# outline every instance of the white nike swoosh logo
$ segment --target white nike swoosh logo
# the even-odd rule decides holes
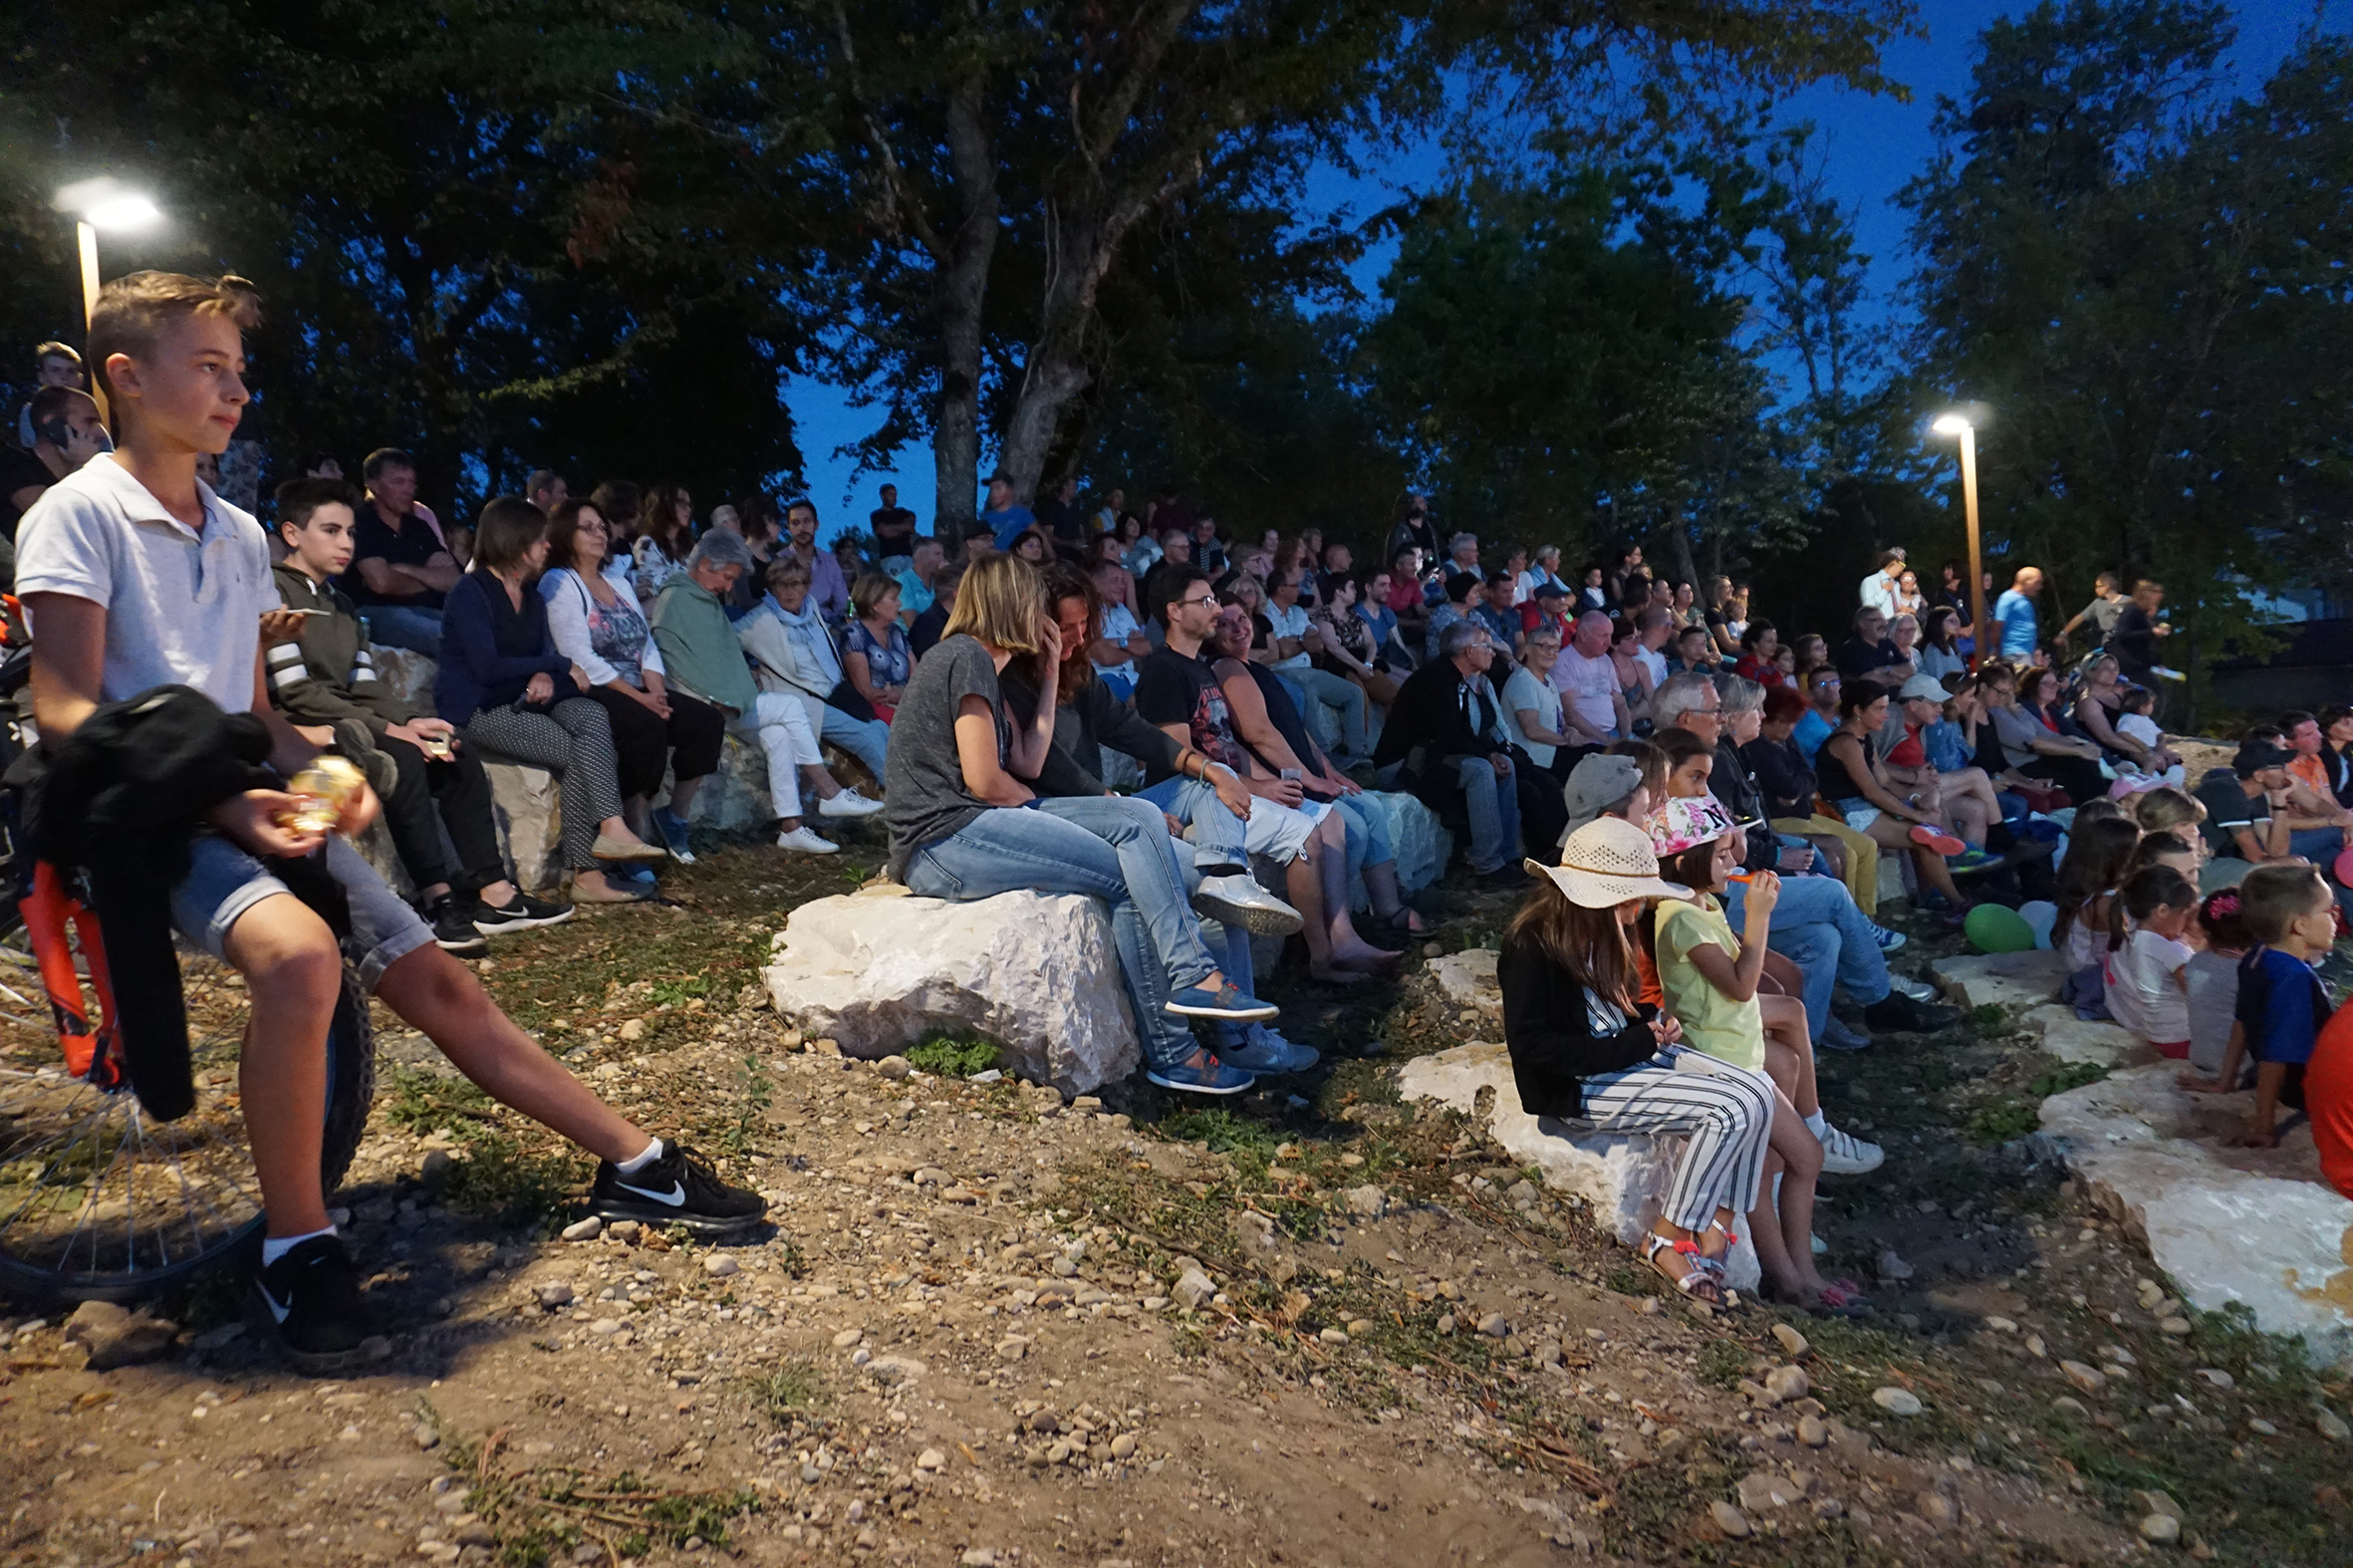
[[[623,1189],[671,1206],[682,1206],[685,1195],[682,1182],[676,1182],[668,1192],[635,1186],[625,1182],[619,1182]]]
[[[259,1287],[265,1302],[277,1323],[282,1324],[287,1320],[290,1314],[290,1306],[281,1306],[268,1290],[265,1284]]]

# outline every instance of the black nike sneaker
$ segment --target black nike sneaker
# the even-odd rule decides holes
[[[335,1375],[389,1357],[392,1343],[380,1333],[361,1292],[358,1275],[340,1237],[328,1234],[302,1241],[273,1263],[257,1269],[252,1279],[254,1316],[278,1336],[290,1366],[312,1376]]]
[[[591,1212],[608,1221],[628,1219],[654,1225],[678,1225],[701,1235],[732,1235],[755,1227],[762,1222],[768,1204],[758,1193],[720,1181],[710,1167],[682,1146],[665,1140],[662,1155],[632,1175],[624,1175],[610,1162],[600,1162],[591,1196]]]
[[[420,914],[432,930],[436,942],[443,950],[462,955],[478,954],[487,950],[489,942],[471,918],[470,900],[463,905],[451,895],[445,894],[422,907]]]

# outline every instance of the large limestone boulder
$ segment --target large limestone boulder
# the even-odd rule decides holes
[[[2185,1300],[2208,1312],[2242,1301],[2265,1332],[2301,1336],[2316,1361],[2353,1362],[2353,1202],[2321,1182],[2307,1123],[2294,1124],[2275,1151],[2228,1149],[2222,1140],[2244,1121],[2252,1095],[2195,1096],[2176,1086],[2177,1063],[2157,1062],[2049,1099],[2040,1108],[2043,1129],[2071,1168],[2171,1277]]]
[[[1484,1122],[1494,1139],[1518,1161],[1539,1168],[1546,1185],[1585,1200],[1598,1223],[1629,1246],[1637,1246],[1658,1216],[1683,1151],[1682,1139],[1600,1134],[1576,1124],[1528,1115],[1522,1108],[1504,1045],[1474,1042],[1407,1062],[1400,1073],[1400,1091],[1406,1099],[1438,1102]],[[1758,1260],[1744,1224],[1729,1260],[1729,1283],[1738,1290],[1754,1290],[1762,1276]]]
[[[741,832],[759,829],[776,818],[768,788],[768,767],[763,747],[730,734],[724,738],[718,770],[700,786],[693,801],[689,821],[722,831]]]
[[[1001,1045],[1019,1076],[1076,1094],[1127,1076],[1141,1061],[1139,1039],[1119,971],[1110,918],[1102,903],[1085,898],[1017,892],[962,905],[917,897],[884,886],[801,905],[778,935],[764,976],[775,1007],[812,1037],[832,1037],[847,1055],[873,1059],[899,1052],[939,1031],[985,1036]]]
[[[1436,814],[1413,795],[1400,792],[1367,791],[1359,798],[1384,821],[1396,852],[1397,872],[1401,889],[1409,894],[1431,885],[1443,873],[1452,852],[1452,836]]]
[[[2067,973],[2064,955],[2050,950],[2031,950],[2013,953],[1957,955],[1935,961],[1930,970],[1958,1004],[1965,1008],[1993,1005],[2024,1010],[2055,1000]]]
[[[491,785],[496,824],[517,884],[527,890],[537,891],[556,887],[566,872],[561,844],[562,831],[560,786],[555,776],[543,769],[505,762],[485,762],[485,771]]]
[[[432,687],[437,673],[436,661],[419,653],[370,644],[369,653],[380,680],[396,695],[427,714],[433,711]]]

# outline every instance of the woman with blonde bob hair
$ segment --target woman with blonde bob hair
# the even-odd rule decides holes
[[[1687,898],[1690,890],[1663,881],[1651,836],[1636,824],[1604,815],[1573,831],[1562,846],[1559,866],[1525,863],[1538,880],[1505,932],[1498,961],[1505,1038],[1523,1109],[1600,1131],[1682,1136],[1687,1142],[1661,1214],[1644,1240],[1645,1258],[1683,1294],[1711,1305],[1723,1305],[1732,1218],[1752,1211],[1759,1196],[1776,1101],[1770,1079],[1686,1048],[1678,1021],[1636,998],[1642,986],[1632,928],[1655,900]]]
[[[892,840],[888,875],[920,896],[967,903],[1014,891],[1089,896],[1109,905],[1121,968],[1148,1056],[1148,1077],[1165,1088],[1219,1095],[1239,1093],[1255,1081],[1201,1049],[1183,1020],[1198,1017],[1240,1022],[1273,1017],[1278,1010],[1231,985],[1210,957],[1186,896],[1162,812],[1147,801],[1115,796],[1038,797],[1020,778],[1037,776],[1052,746],[1062,651],[1060,632],[1045,603],[1041,573],[1019,557],[989,554],[967,570],[940,642],[922,656],[897,710],[888,760],[886,819]],[[1015,656],[1038,655],[1036,719],[1016,729],[1000,689],[998,676]]]

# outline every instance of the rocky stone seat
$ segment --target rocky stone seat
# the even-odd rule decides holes
[[[1410,1060],[1401,1070],[1398,1084],[1403,1098],[1435,1102],[1458,1110],[1482,1126],[1518,1163],[1538,1169],[1547,1187],[1584,1199],[1598,1224],[1629,1246],[1637,1246],[1658,1216],[1683,1151],[1683,1139],[1599,1133],[1581,1124],[1527,1114],[1521,1106],[1504,1045],[1474,1040],[1449,1050]],[[1728,1282],[1742,1292],[1756,1289],[1762,1272],[1744,1224],[1729,1259]]]
[[[1142,1061],[1139,1039],[1121,978],[1108,912],[1096,899],[1017,892],[960,905],[912,895],[897,885],[877,884],[852,895],[817,900],[793,910],[763,973],[774,1007],[811,1038],[832,1037],[846,1055],[870,1059],[900,1053],[933,1035],[982,1036],[1000,1045],[1009,1071],[1076,1095],[1129,1075]]]
[[[2081,1020],[2055,997],[2066,967],[2057,953],[2039,951],[1943,959],[1933,970],[1964,1006],[2001,1005],[2055,1057],[2111,1068],[2106,1079],[2042,1101],[2042,1137],[2175,1283],[2185,1301],[2207,1312],[2243,1302],[2263,1331],[2300,1336],[2316,1361],[2353,1361],[2353,1204],[2321,1178],[2308,1121],[2283,1109],[2279,1148],[2262,1152],[2231,1147],[2228,1139],[2245,1125],[2253,1094],[2192,1095],[2175,1082],[2184,1064],[2162,1059],[2114,1023]]]

